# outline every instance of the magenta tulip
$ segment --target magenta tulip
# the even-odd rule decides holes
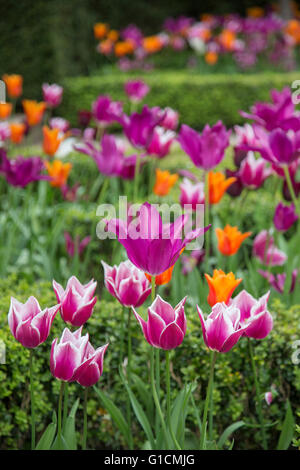
[[[83,252],[88,244],[89,244],[91,240],[91,236],[84,237],[81,241],[78,235],[74,237],[74,240],[68,232],[64,232],[65,243],[66,245],[66,250],[68,254],[70,257],[74,257],[76,253],[80,256]]]
[[[152,108],[152,109],[145,105],[140,113],[135,112],[128,116],[124,114],[117,121],[123,126],[124,132],[126,136],[132,145],[139,148],[147,148],[151,141],[153,137],[154,130],[157,125],[159,125],[163,118],[163,114],[161,113],[160,109],[156,108]]]
[[[75,369],[73,377],[73,381],[75,381],[84,387],[88,387],[92,386],[96,384],[100,378],[103,372],[103,365],[104,355],[107,349],[109,344],[100,347],[95,350],[92,345],[88,343],[82,363]]]
[[[24,304],[12,297],[11,300],[10,309],[8,315],[8,323],[11,331],[16,340],[22,344],[25,348],[35,348],[47,340],[53,320],[59,309],[60,305],[57,305],[53,307],[42,310],[41,309],[37,300],[35,297],[31,296]]]
[[[273,221],[275,228],[279,231],[286,231],[298,220],[298,216],[295,211],[295,206],[296,205],[292,204],[289,206],[285,206],[281,201],[277,206],[274,214]]]
[[[175,131],[178,125],[179,117],[179,113],[171,108],[168,107],[164,109],[164,117],[161,123],[160,124],[162,128]]]
[[[94,118],[98,123],[102,125],[106,125],[111,123],[117,120],[122,114],[122,102],[115,102],[111,100],[109,96],[99,96],[93,104],[92,107],[92,113]]]
[[[202,182],[198,182],[194,185],[188,178],[184,178],[182,183],[180,185],[180,204],[182,207],[190,205],[192,210],[196,210],[198,204],[204,204],[205,202],[204,184]]]
[[[102,264],[104,269],[104,279],[105,285],[110,294],[114,296],[123,306],[130,307],[138,307],[142,305],[150,294],[151,292],[151,285],[143,272],[138,269],[128,260],[126,261],[119,264],[121,265],[111,267],[102,260]]]
[[[274,239],[267,230],[262,230],[255,238],[253,244],[253,255],[258,258],[261,263],[266,265],[275,266],[281,266],[286,262],[287,258],[286,254],[277,248],[274,243]]]
[[[156,127],[153,134],[151,141],[147,148],[147,152],[152,155],[162,158],[166,156],[169,152],[172,144],[175,138],[175,133],[169,130],[165,130],[161,127]]]
[[[265,160],[261,158],[259,159],[255,159],[253,151],[249,151],[246,157],[242,162],[239,171],[239,176],[243,184],[248,187],[256,189],[260,187],[266,179],[272,174],[272,170],[269,168],[267,168],[267,164]]]
[[[259,274],[263,276],[266,280],[267,279],[270,284],[275,290],[281,294],[283,294],[285,289],[285,285],[287,277],[286,273],[279,273],[275,275],[267,271],[259,270],[258,269]],[[292,272],[291,283],[289,290],[289,293],[292,293],[295,289],[297,281],[299,270],[295,268]]]
[[[206,345],[209,349],[223,353],[227,352],[232,349],[235,344],[236,344],[243,333],[245,328],[240,325],[241,314],[239,309],[233,306],[227,306],[224,302],[215,304],[212,308],[212,311],[205,320],[201,309],[197,306],[198,315],[201,323],[204,341]]]
[[[49,85],[48,83],[44,83],[42,86],[43,95],[43,99],[46,103],[48,107],[53,108],[58,107],[62,100],[63,91],[63,87],[60,86],[56,84]]]
[[[97,296],[93,297],[97,284],[97,282],[93,280],[83,286],[75,276],[72,276],[67,283],[65,291],[62,286],[53,279],[53,286],[57,299],[60,304],[60,311],[62,318],[65,322],[75,326],[82,326],[90,317],[92,315],[93,309],[97,300]]]
[[[141,80],[129,80],[124,86],[125,91],[129,98],[132,102],[138,102],[142,100],[149,93],[150,89],[148,85],[144,82]]]
[[[269,298],[270,292],[269,292],[259,299],[257,300],[243,289],[234,299],[230,301],[230,306],[239,309],[240,313],[240,324],[243,329],[243,335],[246,336],[257,339],[263,339],[269,334],[273,327],[273,319],[267,308],[267,303]]]
[[[133,309],[134,314],[141,327],[146,340],[151,346],[167,350],[173,349],[179,346],[183,341],[186,331],[186,319],[184,311],[184,308],[186,297],[173,309],[171,305],[163,300],[158,294],[157,297],[148,309],[148,318],[147,322],[141,318],[139,314]]]

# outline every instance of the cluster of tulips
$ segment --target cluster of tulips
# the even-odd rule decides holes
[[[184,16],[166,19],[160,32],[146,37],[140,28],[132,23],[120,31],[113,29],[106,23],[95,23],[94,28],[95,39],[99,41],[97,51],[101,54],[109,57],[114,56],[119,60],[118,64],[121,69],[126,71],[132,69],[148,69],[154,66],[147,58],[166,49],[179,53],[187,49],[191,50],[197,55],[203,57],[207,65],[214,66],[218,61],[220,56],[231,55],[239,67],[244,69],[254,67],[261,56],[273,64],[280,62],[287,68],[295,68],[291,53],[300,41],[300,14],[297,4],[292,4],[294,18],[287,21],[282,18],[274,5],[274,10],[256,7],[248,8],[246,18],[236,14],[221,16],[207,14],[201,15],[199,20]],[[194,66],[196,62],[190,58],[187,65]]]

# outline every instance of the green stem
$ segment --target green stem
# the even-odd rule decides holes
[[[300,209],[298,205],[298,200],[295,193],[291,179],[288,166],[287,165],[283,165],[285,166],[283,167],[287,183],[288,187],[293,203],[294,203],[296,212],[300,215]]]
[[[136,162],[135,170],[134,183],[134,187],[133,202],[137,203],[138,195],[139,178],[140,168],[140,162],[141,156],[140,158],[140,154],[138,151]]]
[[[154,371],[154,349],[151,345],[150,367],[151,386],[152,392],[153,397],[157,412],[159,416],[161,423],[165,439],[166,445],[168,444],[168,435],[166,426],[165,422],[160,405],[155,382]]]
[[[131,372],[132,350],[131,329],[131,309],[128,309],[128,353],[127,374],[127,379],[129,387],[131,387]],[[131,409],[129,396],[127,394],[127,401],[126,405],[127,409],[127,418],[129,430],[130,430],[129,435],[129,449],[132,450],[133,448],[133,442],[131,428],[131,421],[132,423],[131,414]]]
[[[84,415],[83,430],[82,449],[82,450],[86,450],[87,440],[87,409],[88,391],[88,387],[85,387],[84,394],[84,407],[83,405],[84,411]]]
[[[31,348],[30,353],[30,389],[31,409],[31,449],[34,450],[35,448],[35,411],[34,392],[34,388],[33,367],[33,351]]]
[[[125,317],[125,307],[123,307],[122,310],[121,328],[121,337],[120,354],[120,359],[119,359],[121,366],[123,362],[124,342],[124,333],[125,327],[124,329]]]
[[[62,431],[62,406],[63,396],[64,392],[65,382],[62,381],[61,383],[59,399],[58,410],[58,438],[60,439]]]
[[[210,412],[212,412],[212,406],[211,397],[213,389],[213,385],[214,369],[215,364],[217,355],[216,351],[212,351],[211,353],[210,368],[209,379],[208,383],[205,403],[204,407],[202,425],[200,443],[200,450],[204,450],[207,422],[207,418],[209,406],[210,404]]]
[[[264,422],[261,403],[261,395],[259,382],[258,377],[257,370],[254,358],[253,349],[252,344],[250,338],[248,338],[248,341],[250,356],[254,379],[256,392],[257,410],[260,423],[261,427],[261,433],[263,449],[267,450],[268,446],[267,445],[267,441],[265,431]]]
[[[171,422],[171,403],[170,382],[170,362],[169,351],[166,351],[166,378],[167,398],[167,420],[169,431],[173,440],[174,443],[177,450],[181,450],[181,448],[179,444],[173,431],[173,430]]]
[[[68,414],[68,399],[69,395],[68,391],[69,387],[69,383],[67,383],[65,384],[64,393],[64,402],[63,413],[63,417],[62,428],[64,429],[66,422]]]
[[[209,225],[209,207],[210,203],[209,198],[209,172],[205,170],[204,174],[205,184],[205,226]],[[210,245],[210,230],[208,230],[205,234],[205,268],[208,273],[209,271],[209,265]]]
[[[107,177],[106,176],[102,184],[98,200],[98,205],[102,204],[103,201],[106,195],[107,190],[109,182],[109,178]]]

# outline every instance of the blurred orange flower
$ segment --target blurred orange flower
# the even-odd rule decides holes
[[[172,273],[174,268],[174,265],[172,266],[164,272],[156,276],[155,277],[155,284],[158,285],[163,285],[169,283],[172,277]],[[146,273],[145,274],[145,275],[150,282],[151,282],[152,276]]]
[[[287,34],[294,39],[293,40],[298,44],[299,42],[300,44],[300,21],[296,20],[297,19],[293,19],[289,21],[288,22],[285,28],[286,35]]]
[[[205,273],[205,277],[207,281],[209,288],[209,294],[207,298],[208,303],[211,307],[219,302],[223,302],[228,303],[228,302],[237,286],[242,282],[242,279],[236,279],[232,272],[225,274],[220,268],[219,270],[215,269],[213,272],[213,277]]]
[[[10,103],[0,102],[0,118],[2,119],[6,119],[11,115],[12,109],[12,103]]]
[[[243,240],[250,236],[252,232],[241,233],[236,226],[233,227],[227,224],[224,229],[216,228],[216,233],[218,240],[218,248],[221,253],[226,256],[230,256],[235,254],[239,249]]]
[[[218,53],[214,51],[207,51],[205,55],[205,60],[209,65],[213,65],[217,62],[218,58]]]
[[[33,126],[38,124],[41,122],[44,112],[46,108],[46,103],[44,102],[38,102],[34,100],[28,100],[26,99],[22,101],[23,108],[29,125],[29,126]]]
[[[178,179],[178,174],[172,174],[168,171],[163,171],[159,169],[156,169],[156,179],[155,184],[153,188],[153,192],[157,195],[159,196],[163,196],[167,195]]]
[[[134,46],[132,42],[128,40],[129,41],[121,41],[116,43],[115,46],[115,54],[117,57],[121,57],[134,52]]]
[[[163,44],[161,40],[158,36],[150,36],[143,39],[143,47],[149,54],[157,52],[162,49]]]
[[[55,128],[51,129],[47,126],[43,126],[43,149],[46,154],[50,156],[53,156],[56,152],[57,151],[59,146],[63,139],[63,137],[59,137],[60,130]]]
[[[247,10],[247,16],[250,17],[256,18],[263,17],[264,15],[264,9],[260,7],[249,7]]]
[[[11,123],[10,126],[10,133],[11,131],[10,140],[14,143],[18,143],[22,142],[25,133],[26,127],[27,126],[23,123]]]
[[[62,161],[58,160],[55,160],[51,163],[45,160],[45,166],[50,177],[51,177],[51,181],[50,184],[55,187],[61,187],[65,185],[70,172],[72,167],[72,163],[65,163],[65,165]]]
[[[110,39],[106,39],[102,41],[101,40],[97,47],[98,51],[103,54],[106,55],[110,54],[112,52],[114,45],[114,44]]]
[[[236,177],[231,177],[227,179],[226,178],[223,173],[219,172],[209,172],[209,200],[211,204],[215,204],[219,202],[223,196],[228,187],[236,181]]]
[[[12,98],[16,98],[20,96],[22,94],[23,88],[22,90],[23,84],[23,78],[21,75],[15,74],[7,75],[9,74],[4,74],[2,78],[5,83],[7,90],[8,95]]]
[[[230,30],[226,29],[224,29],[219,36],[219,41],[222,46],[225,50],[229,50],[229,51],[233,49],[236,36],[234,32]]]
[[[107,35],[107,39],[112,40],[110,41],[116,42],[118,39],[119,35],[118,31],[114,30],[110,30]]]
[[[96,23],[94,26],[94,37],[97,39],[101,39],[106,36],[109,30],[109,28],[107,24],[105,23]]]

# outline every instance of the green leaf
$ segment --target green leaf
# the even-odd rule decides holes
[[[226,428],[220,437],[217,444],[218,449],[222,449],[227,440],[233,432],[245,425],[244,421],[239,421],[232,424]]]
[[[126,422],[122,413],[111,400],[111,399],[104,394],[101,390],[96,387],[94,387],[95,392],[96,392],[109,414],[121,433],[126,440],[127,444],[129,440],[129,428],[127,423]]]
[[[144,431],[150,443],[152,449],[155,449],[155,442],[151,427],[151,426],[143,409],[134,394],[130,388],[122,371],[120,367],[120,375],[123,382],[125,386],[131,402],[134,412]]]
[[[62,435],[60,436],[56,436],[55,440],[51,448],[51,450],[70,450],[70,449],[66,441]]]
[[[181,390],[177,396],[171,411],[171,425],[179,442],[183,445],[184,441],[185,425],[188,407],[188,403],[191,395],[193,384],[186,384],[182,390]]]
[[[154,417],[154,413],[153,400],[149,398],[149,393],[150,393],[149,389],[143,381],[137,375],[132,373],[131,375],[132,381],[133,381],[137,391],[140,399],[142,403],[143,404],[147,414],[147,416],[150,422]]]
[[[79,403],[79,399],[77,399],[75,403],[73,405],[69,415],[66,420],[65,427],[64,425],[63,432],[63,436],[70,450],[77,450],[76,432],[75,425],[75,418]]]
[[[290,403],[291,402],[287,401],[287,408],[285,417],[283,425],[279,439],[277,447],[277,450],[287,450],[293,438],[294,432],[295,423]]]
[[[50,449],[54,439],[56,431],[56,423],[52,422],[48,426],[41,437],[37,445],[36,446],[36,450],[48,450]]]

